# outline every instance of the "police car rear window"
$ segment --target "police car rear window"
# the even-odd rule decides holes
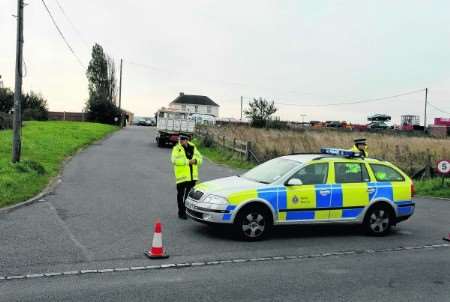
[[[390,167],[384,165],[376,164],[369,164],[372,169],[377,180],[378,181],[384,181],[388,182],[397,181],[404,181],[405,179],[401,174],[394,169]]]
[[[335,163],[335,179],[336,183],[350,183],[369,182],[370,180],[367,170],[364,164],[356,163],[352,163]]]

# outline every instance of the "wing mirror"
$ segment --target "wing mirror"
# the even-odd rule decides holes
[[[291,178],[291,180],[290,178],[286,184],[288,186],[299,186],[303,184],[301,180],[297,178]]]

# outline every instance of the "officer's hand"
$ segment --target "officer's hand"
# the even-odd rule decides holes
[[[189,164],[193,165],[196,164],[197,164],[197,160],[195,159],[191,159],[193,160],[189,160]]]

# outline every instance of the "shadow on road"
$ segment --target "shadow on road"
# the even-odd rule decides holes
[[[274,227],[272,231],[266,239],[267,240],[276,240],[293,239],[318,238],[341,237],[368,237],[360,225],[292,225],[288,226],[280,226]],[[191,230],[209,239],[216,239],[239,241],[234,235],[232,227],[225,225],[198,225]],[[399,231],[397,227],[392,227],[391,232],[388,237],[397,236],[395,237],[409,235]]]

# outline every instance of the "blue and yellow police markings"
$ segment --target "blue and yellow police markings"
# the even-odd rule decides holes
[[[303,220],[324,219],[328,219],[329,215],[329,209],[331,194],[331,185],[304,185],[296,187],[286,187],[286,198],[285,207],[279,207],[279,220]],[[278,204],[284,206],[284,202]]]
[[[410,183],[398,182],[399,183],[383,182],[369,182],[367,183],[353,183],[309,185],[294,186],[288,187],[280,186],[248,190],[234,193],[228,197],[230,204],[226,211],[231,212],[247,201],[259,200],[263,200],[267,202],[277,214],[279,221],[310,220],[337,219],[350,219],[358,217],[371,202],[382,200],[395,203],[398,207],[398,211],[399,215],[409,215],[413,213],[414,209],[414,205],[411,200]],[[224,221],[231,221],[232,214],[228,213],[223,216]]]

